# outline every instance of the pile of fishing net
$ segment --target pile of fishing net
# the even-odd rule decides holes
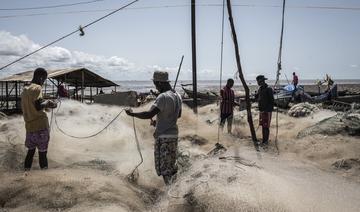
[[[303,137],[309,135],[319,134],[326,135],[331,135],[342,134],[354,136],[359,136],[360,134],[360,113],[355,112],[351,112],[349,113],[340,113],[336,115],[326,119],[322,120],[314,125],[307,128],[306,128],[298,133],[297,137]]]
[[[345,130],[351,135],[360,135],[360,113],[348,113],[350,114],[345,114],[344,118],[343,116],[343,121],[345,126]]]
[[[293,106],[292,106],[288,112],[288,115],[294,117],[305,117],[310,115],[320,110],[319,109],[316,105],[314,105],[306,102],[304,103],[300,103]]]

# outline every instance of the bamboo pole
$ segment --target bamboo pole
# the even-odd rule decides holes
[[[195,0],[191,0],[191,23],[192,43],[192,71],[193,97],[193,110],[197,115],[197,74],[196,55],[196,16]]]
[[[240,79],[244,88],[246,96],[245,95],[247,114],[247,120],[249,124],[252,139],[255,145],[256,145],[257,140],[255,130],[253,123],[252,115],[251,110],[251,103],[250,99],[249,88],[246,83],[242,70],[240,59],[239,49],[237,39],[232,13],[231,0],[227,0],[227,6],[229,17],[229,19],[234,45],[236,60],[238,70]]]

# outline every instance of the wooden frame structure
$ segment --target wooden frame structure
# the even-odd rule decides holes
[[[93,103],[93,88],[96,88],[96,95],[99,94],[99,88],[110,87],[114,86],[116,91],[117,84],[109,80],[104,78],[93,72],[85,68],[72,68],[68,69],[48,70],[48,79],[45,83],[43,91],[43,95],[45,99],[57,98],[59,94],[58,90],[60,86],[65,86],[67,91],[70,91],[68,98],[74,99],[83,102],[86,100]],[[21,112],[21,92],[23,87],[31,82],[33,75],[33,71],[27,71],[0,79],[0,111],[9,114]],[[86,95],[85,89],[90,95]],[[79,96],[79,90],[81,94]],[[50,82],[51,86],[48,85]]]

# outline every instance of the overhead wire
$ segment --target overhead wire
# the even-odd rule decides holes
[[[219,87],[220,93],[222,88],[222,84],[223,66],[223,55],[224,33],[224,29],[225,5],[225,0],[223,0],[222,17],[222,22],[221,39],[221,48],[220,65],[220,70],[219,83]],[[219,111],[220,115],[220,122],[218,126],[218,132],[217,139],[217,143],[220,143],[220,130],[223,128],[219,125],[221,125],[221,101],[219,105],[220,109]]]
[[[54,8],[69,7],[78,5],[82,5],[89,4],[97,2],[103,1],[105,0],[91,0],[93,1],[88,1],[72,3],[68,4],[53,5],[45,6],[32,7],[14,8],[0,8],[0,11],[18,11],[31,10],[48,9]]]
[[[133,4],[140,0],[135,0],[131,2],[109,13],[77,29],[59,38],[52,42],[25,55],[15,60],[0,68],[0,71],[8,67],[13,64],[22,60],[52,45],[78,32],[80,32],[84,29],[100,21],[117,12]]]
[[[62,11],[58,12],[31,13],[31,14],[10,15],[6,15],[0,16],[0,19],[12,18],[25,17],[39,16],[56,15],[74,14],[85,13],[89,13],[106,12],[114,10],[114,9],[109,8],[107,9],[83,10]],[[286,8],[291,9],[308,9],[331,10],[343,10],[356,11],[360,11],[360,7],[346,7],[326,6],[289,6]],[[126,8],[126,10],[140,10],[153,9],[180,8],[184,8],[190,6],[189,4],[183,4],[181,5],[170,5],[154,6],[150,6],[136,7]],[[265,8],[281,8],[281,6],[279,5],[267,5],[245,4],[235,4],[231,6],[238,7],[242,7]],[[223,5],[221,4],[198,4],[195,6],[200,7],[219,7]]]

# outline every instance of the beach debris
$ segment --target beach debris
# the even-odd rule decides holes
[[[180,146],[177,153],[177,165],[179,169],[180,174],[181,173],[186,171],[191,167],[191,163],[190,154],[188,151],[184,151]]]
[[[348,170],[354,168],[359,168],[360,170],[360,159],[358,158],[350,158],[346,159],[342,159],[337,161],[332,164],[332,166],[336,168],[337,169],[343,169]]]
[[[305,117],[310,115],[318,111],[319,111],[319,109],[316,105],[305,102],[306,103],[300,103],[293,106],[292,106],[288,112],[288,115],[294,117]]]
[[[0,120],[3,119],[7,119],[7,115],[5,113],[1,112],[0,113]]]
[[[223,157],[219,157],[220,160],[232,160],[245,166],[251,167],[255,167],[260,169],[261,167],[256,164],[256,162],[247,160],[248,159],[243,158],[239,156],[225,156]]]
[[[127,182],[133,183],[137,183],[138,181],[139,176],[139,172],[138,169],[135,169],[131,172],[133,173],[128,174],[126,177],[126,179],[129,181]]]
[[[360,103],[352,103],[351,106],[351,110],[356,112],[360,113]]]
[[[213,156],[221,154],[227,151],[227,150],[222,144],[218,143],[216,143],[214,148],[207,154],[209,156]]]
[[[352,112],[353,113],[340,113],[336,115],[326,119],[322,120],[314,125],[307,128],[306,128],[298,133],[297,137],[299,138],[304,137],[309,135],[320,134],[328,136],[332,135],[341,134],[356,136],[360,135],[360,113],[356,113]]]
[[[345,129],[348,133],[350,135],[360,135],[360,114],[358,113],[349,113],[351,114],[346,114],[343,119],[344,125],[345,125]]]
[[[343,120],[342,122],[343,114],[338,114],[336,115],[322,120],[314,125],[313,125],[302,130],[298,133],[297,138],[301,138],[310,135],[320,134],[325,135],[334,135],[344,133],[345,127]]]
[[[82,167],[92,169],[101,170],[99,171],[104,171],[110,174],[114,172],[115,168],[115,164],[112,162],[108,162],[104,160],[97,158],[92,160],[79,162],[74,163],[69,167]]]
[[[9,147],[5,148],[4,147],[5,151],[0,158],[0,168],[2,168],[6,170],[21,170],[23,167],[23,160],[24,160],[23,156],[25,153],[22,147],[22,145],[16,145],[9,143]]]
[[[192,145],[197,145],[201,146],[207,144],[208,142],[208,140],[203,137],[202,137],[198,135],[194,134],[192,135],[187,135],[181,138],[181,140],[186,140],[190,141]]]

